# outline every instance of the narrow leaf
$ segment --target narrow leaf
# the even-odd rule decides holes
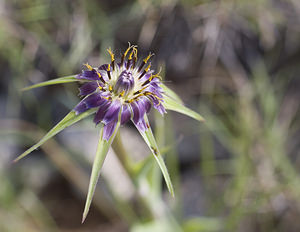
[[[85,206],[82,219],[82,223],[84,222],[87,216],[92,200],[96,187],[96,185],[98,181],[100,173],[103,163],[108,151],[111,144],[119,128],[120,124],[120,122],[118,122],[112,135],[108,141],[107,141],[103,139],[103,127],[102,127],[96,153],[95,158],[93,164],[90,180],[89,185],[87,197]]]
[[[95,108],[87,111],[78,115],[76,115],[76,114],[73,110],[66,115],[63,119],[46,134],[40,141],[30,148],[23,153],[12,162],[16,162],[30,153],[34,150],[36,149],[48,140],[57,134],[61,131],[69,126],[92,114],[96,112],[96,110]]]
[[[169,110],[175,111],[183,114],[193,118],[197,120],[202,122],[206,120],[201,116],[201,115],[194,111],[184,106],[184,105],[165,94],[164,95],[164,100],[163,104],[166,109]]]
[[[71,75],[73,76],[68,76],[54,79],[47,81],[36,84],[23,88],[22,91],[26,91],[31,89],[45,86],[58,84],[65,83],[80,81],[86,81],[84,80],[75,78],[75,75]]]
[[[142,131],[136,126],[146,143],[150,149],[161,170],[162,172],[169,191],[174,198],[174,191],[170,177],[168,171],[166,167],[163,159],[161,155],[155,139],[153,135],[152,131],[150,127],[144,132]],[[149,125],[149,123],[147,115],[144,117],[146,124]]]

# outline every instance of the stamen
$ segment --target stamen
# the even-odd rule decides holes
[[[91,66],[87,63],[83,65],[85,65],[91,72],[93,70],[92,66]]]
[[[145,87],[135,92],[134,93],[133,95],[139,94],[140,93],[148,87],[149,86],[145,86]]]
[[[131,48],[136,47],[134,45],[130,45],[130,42],[128,42],[129,45],[127,49],[124,53],[121,59],[121,66],[122,66],[126,57],[128,52],[129,52]]]
[[[140,72],[144,66],[148,61],[148,60],[155,54],[150,52],[148,56],[144,59],[140,66],[138,70],[138,72]]]
[[[98,81],[97,82],[98,87],[101,91],[103,89],[102,85],[101,87]]]
[[[107,71],[107,73],[110,80],[111,78],[110,69],[111,71],[110,66],[112,65],[108,64]]]
[[[130,63],[131,65],[132,57],[134,54],[137,46],[135,45],[136,46],[132,46],[132,50],[130,54],[129,55],[126,67],[126,69],[129,69]]]
[[[109,91],[112,91],[113,89],[111,85],[109,85]]]
[[[148,91],[143,93],[145,96],[150,95],[154,96],[158,101],[162,101],[163,99],[154,94],[155,93],[149,92]]]
[[[101,97],[109,101],[113,99],[109,96],[110,97],[105,97],[103,96]]]
[[[96,72],[100,80],[104,83],[105,83],[105,81],[102,76],[99,72]]]
[[[141,79],[149,70],[151,66],[151,62],[145,69],[141,75],[140,75],[138,79]]]
[[[155,78],[160,78],[158,79],[162,80],[162,76],[161,78],[160,74],[162,70],[161,66],[160,69],[158,73],[153,75],[151,75],[150,80],[150,81]]]
[[[131,68],[134,69],[136,64],[137,58],[137,48],[134,48],[134,53],[133,66],[132,64]]]
[[[115,68],[115,62],[114,64],[115,59],[114,54],[111,50],[111,48],[107,49],[107,50],[111,57],[111,64],[113,71]]]
[[[119,95],[119,97],[121,97],[125,94],[125,90],[123,90]]]
[[[145,69],[146,72],[148,72],[151,66],[151,62]]]
[[[148,82],[149,84],[151,80],[149,79],[153,76],[151,74],[151,77],[141,85],[144,86],[148,84]]]
[[[150,78],[141,85],[144,86],[151,82],[153,79],[157,77],[157,78],[161,79],[161,77],[159,75],[161,71],[161,67],[158,73],[153,75],[151,74]],[[150,66],[148,66],[145,70],[147,69],[148,70],[147,68]]]

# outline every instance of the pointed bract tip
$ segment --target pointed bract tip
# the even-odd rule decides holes
[[[82,218],[81,224],[82,222],[82,225],[85,221],[89,211],[89,206],[87,209],[86,205],[83,213]]]
[[[86,218],[86,215],[83,215],[82,219],[81,224],[83,224]]]
[[[19,158],[17,158],[13,160],[12,163],[13,164],[17,163],[19,160]]]

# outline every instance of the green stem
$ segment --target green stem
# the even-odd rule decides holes
[[[138,189],[138,185],[135,172],[132,165],[133,161],[131,160],[129,155],[128,155],[124,146],[121,138],[120,131],[118,131],[112,144],[112,147],[114,151],[131,180],[135,188],[135,193],[139,193]],[[140,202],[140,205],[142,209],[141,211],[146,218],[154,218],[153,214],[151,210],[151,206],[149,206],[147,201],[139,194],[137,194],[138,201]]]

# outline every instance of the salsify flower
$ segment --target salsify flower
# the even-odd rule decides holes
[[[150,149],[161,170],[170,193],[174,195],[171,180],[148,121],[147,114],[152,107],[159,111],[162,115],[166,113],[166,109],[176,111],[189,116],[199,121],[205,120],[200,115],[184,106],[180,98],[170,89],[163,84],[158,72],[155,74],[151,67],[150,58],[154,55],[151,53],[139,62],[137,46],[129,46],[117,62],[114,53],[109,49],[107,50],[111,58],[110,64],[104,64],[97,68],[85,64],[86,69],[79,74],[60,78],[36,84],[23,89],[27,90],[38,87],[61,83],[65,83],[77,81],[84,82],[80,89],[80,95],[84,98],[71,111],[37,143],[17,157],[14,161],[18,161],[36,149],[48,140],[67,127],[92,114],[95,114],[94,121],[97,124],[102,124],[99,140],[96,153],[93,164],[85,207],[82,221],[84,221],[88,213],[99,176],[100,171],[109,148],[120,126],[131,120],[138,130]]]
[[[81,71],[83,72],[75,77],[78,79],[90,81],[84,84],[80,89],[80,95],[85,96],[81,102],[74,109],[77,115],[92,108],[98,108],[94,120],[95,124],[104,123],[103,134],[103,139],[108,140],[112,135],[116,127],[119,120],[121,120],[121,126],[131,119],[140,131],[145,131],[149,126],[144,119],[144,115],[149,112],[152,106],[162,114],[166,113],[163,103],[163,91],[160,85],[161,83],[159,74],[154,74],[154,71],[150,69],[151,63],[147,64],[152,55],[151,52],[139,65],[137,58],[137,50],[136,46],[129,46],[122,56],[120,62],[117,63],[114,55],[110,48],[108,51],[111,57],[111,63],[102,65],[98,68],[92,68],[89,64],[85,64],[87,70]]]

